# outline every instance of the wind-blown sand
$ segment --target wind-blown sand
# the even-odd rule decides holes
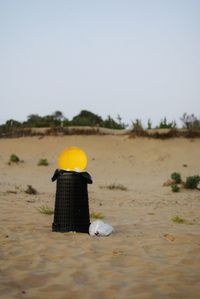
[[[200,174],[200,139],[180,139],[159,140],[138,138],[130,139],[126,136],[68,136],[36,138],[0,139],[0,218],[1,222],[0,237],[0,299],[20,298],[41,299],[71,299],[88,298],[92,299],[137,298],[154,299],[159,298],[196,299],[200,296],[200,190],[182,190],[178,193],[173,193],[170,187],[163,187],[163,182],[167,180],[174,171],[181,172],[183,179],[188,175]],[[50,179],[56,167],[56,159],[61,150],[70,145],[80,146],[88,153],[88,170],[92,176],[94,183],[88,186],[89,190],[90,211],[100,212],[105,215],[104,221],[114,226],[116,232],[108,237],[92,237],[86,234],[62,233],[51,232],[52,216],[42,214],[35,208],[45,205],[54,208],[54,195],[56,186]],[[100,187],[114,182],[122,184],[127,187],[127,191],[108,190]],[[11,153],[17,154],[25,163],[7,165]],[[38,190],[39,195],[29,195],[23,192],[29,184]],[[187,220],[186,224],[175,223],[170,219],[177,214]],[[37,166],[39,158],[47,158],[51,164],[47,167]]]

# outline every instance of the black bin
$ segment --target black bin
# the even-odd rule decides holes
[[[52,181],[57,181],[55,202],[54,217],[54,221],[52,225],[52,231],[61,232],[66,232],[70,231],[88,233],[89,230],[90,220],[87,184],[92,184],[92,180],[90,175],[86,172],[76,172],[72,171],[56,170],[52,178]]]

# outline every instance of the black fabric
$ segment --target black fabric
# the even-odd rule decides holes
[[[53,176],[51,180],[53,181],[57,180],[57,178],[61,175],[62,175],[66,173],[71,174],[75,174],[79,176],[80,176],[86,180],[88,184],[92,184],[92,179],[89,173],[87,172],[82,172],[68,171],[60,169],[56,169]]]
[[[60,170],[56,170],[52,178],[52,181],[56,181],[57,184],[56,189],[56,193],[54,215],[54,221],[52,225],[52,230],[54,231],[63,232],[72,231],[88,233],[89,229],[90,221],[89,209],[88,196],[87,184],[92,182],[91,176],[87,172],[83,173],[79,173],[75,172]]]

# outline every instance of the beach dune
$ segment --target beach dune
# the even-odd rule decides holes
[[[31,137],[7,139],[0,139],[0,225],[0,299],[20,298],[39,299],[78,299],[82,298],[97,299],[124,299],[128,298],[149,299],[198,299],[200,292],[200,268],[199,264],[200,256],[200,191],[182,189],[177,193],[172,192],[170,187],[164,187],[163,183],[169,179],[172,172],[180,172],[184,181],[187,176],[200,174],[200,139],[175,138],[164,140],[145,138],[132,138],[122,136],[67,136]],[[54,209],[55,191],[56,185],[50,181],[54,171],[57,167],[57,157],[64,148],[72,145],[81,147],[87,154],[88,158],[87,170],[93,178],[93,184],[88,186],[90,211],[103,214],[105,222],[111,224],[116,231],[108,237],[92,237],[86,234],[72,233],[58,233],[50,231],[54,216],[40,213],[38,209],[43,205]],[[24,162],[7,164],[12,153],[19,156]],[[29,184],[39,192],[35,195],[24,193]],[[50,164],[46,167],[37,165],[41,158],[47,158]],[[184,223],[173,222],[172,218],[177,215],[184,219]],[[115,185],[112,189],[107,188],[111,185]]]

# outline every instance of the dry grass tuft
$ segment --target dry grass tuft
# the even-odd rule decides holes
[[[38,194],[38,191],[30,185],[28,185],[27,188],[27,190],[25,190],[25,193],[34,195]]]
[[[41,213],[46,215],[50,215],[54,214],[54,210],[51,208],[47,206],[41,206],[38,208],[36,209]]]
[[[100,212],[91,212],[90,217],[93,219],[103,219],[106,217]]]
[[[99,187],[102,189],[117,190],[123,191],[127,191],[128,189],[127,187],[121,184],[117,183],[113,183],[108,185],[102,186]]]

